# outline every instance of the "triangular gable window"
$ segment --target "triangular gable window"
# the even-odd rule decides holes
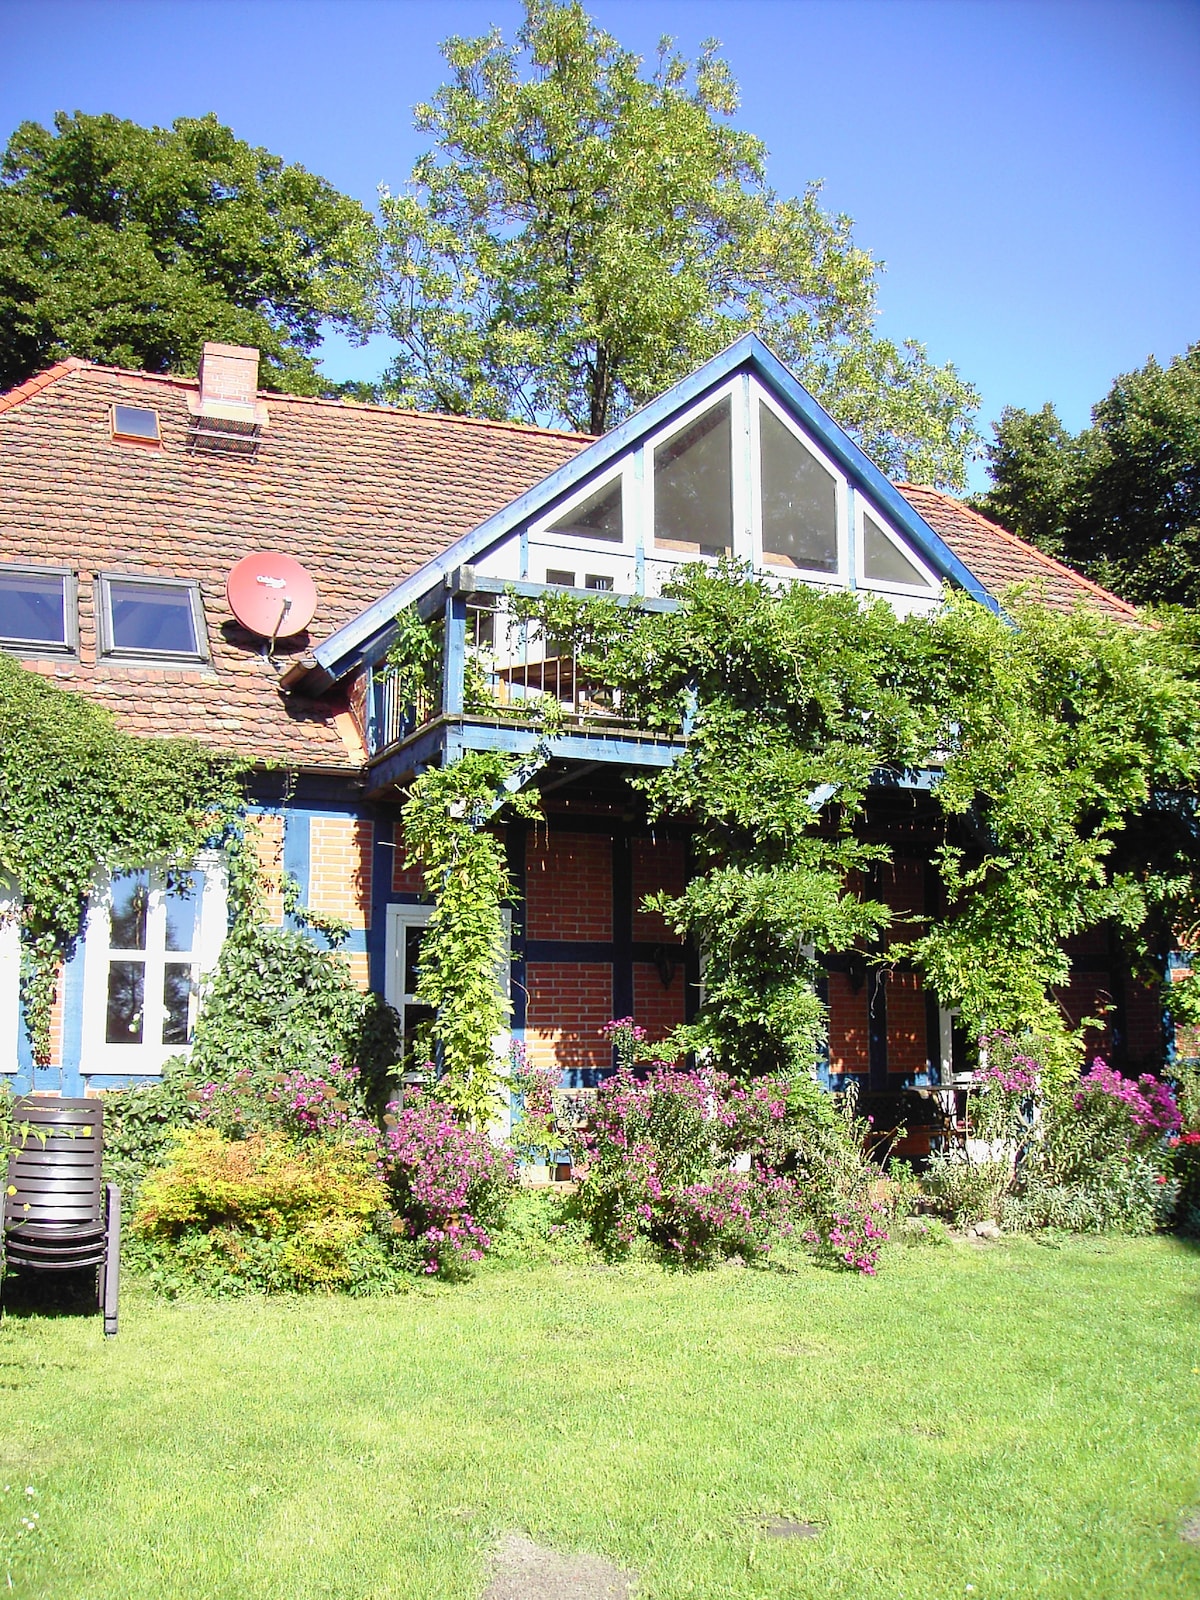
[[[619,476],[579,502],[547,525],[546,532],[618,544],[623,541],[622,480]]]
[[[733,526],[731,402],[728,395],[660,445],[653,451],[654,543],[659,548],[692,555],[722,555],[731,551]]]
[[[863,535],[862,572],[865,582],[927,589],[931,587],[928,577],[909,558],[901,548],[865,510],[862,517]]]
[[[837,480],[770,408],[760,401],[758,409],[761,488],[762,552],[765,563],[830,574],[838,571],[837,502]]]

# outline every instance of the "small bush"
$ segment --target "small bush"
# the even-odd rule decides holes
[[[424,1273],[453,1276],[480,1259],[491,1246],[491,1231],[502,1223],[515,1179],[515,1163],[511,1152],[493,1145],[487,1135],[464,1124],[451,1107],[428,1098],[408,1107],[391,1106],[385,1120],[383,1168],[392,1199],[422,1260]]]
[[[167,1293],[189,1286],[208,1292],[228,1293],[248,1290],[362,1289],[366,1282],[394,1286],[397,1276],[413,1262],[392,1230],[387,1190],[379,1173],[376,1144],[360,1137],[300,1142],[281,1132],[255,1133],[232,1141],[211,1125],[177,1131],[169,1161],[145,1177],[133,1223],[135,1258]]]

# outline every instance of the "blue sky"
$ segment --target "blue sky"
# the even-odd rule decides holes
[[[879,293],[885,334],[922,339],[936,360],[950,360],[981,390],[985,424],[1007,403],[1032,407],[1053,399],[1070,427],[1079,428],[1115,376],[1155,355],[1166,361],[1200,337],[1200,0],[597,0],[589,10],[625,44],[648,56],[664,31],[689,55],[706,36],[720,38],[743,96],[737,122],[767,141],[772,185],[785,194],[823,178],[828,208],[854,217],[857,241],[888,263]],[[411,0],[0,0],[0,132],[28,117],[47,122],[56,109],[106,110],[147,123],[214,110],[243,137],[309,167],[369,204],[382,181],[399,188],[422,147],[410,113],[444,78],[438,43],[446,34],[514,29],[521,9],[513,0],[452,0],[437,7]],[[330,345],[324,365],[334,378],[377,375],[386,352]]]

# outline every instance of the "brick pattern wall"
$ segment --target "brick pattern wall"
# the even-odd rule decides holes
[[[901,858],[884,865],[881,870],[878,897],[886,903],[894,914],[894,923],[887,940],[911,938],[913,933],[913,919],[921,917],[924,911],[925,875],[924,863],[918,860]]]
[[[365,993],[370,989],[369,974],[369,957],[366,951],[349,951],[346,956],[350,969],[352,979],[356,986],[361,992]]]
[[[888,976],[886,987],[887,1041],[888,1072],[909,1074],[924,1071],[929,1060],[928,1024],[925,993],[918,973],[893,971]]]
[[[686,886],[686,852],[684,842],[679,840],[634,837],[631,842],[633,907],[633,938],[641,942],[678,943],[678,935],[666,923],[659,913],[641,910],[641,902],[646,895],[662,891],[675,895],[681,894]]]
[[[528,964],[526,980],[527,994],[526,1041],[532,1063],[538,1067],[555,1066],[565,1070],[609,1067],[612,1050],[600,1030],[612,1015],[612,964],[605,962],[541,962]]]
[[[613,908],[612,885],[613,855],[611,837],[599,834],[538,830],[530,833],[527,860],[527,936],[532,939],[607,941],[613,939]]]
[[[313,910],[348,920],[352,928],[364,929],[370,926],[372,856],[374,831],[372,822],[342,817],[313,817],[310,824],[310,879],[308,903]]]
[[[854,991],[845,973],[829,973],[829,1042],[830,1070],[835,1073],[866,1073],[869,1069],[869,1024],[866,982]]]
[[[664,988],[656,967],[652,964],[639,962],[633,965],[634,1016],[637,1022],[648,1030],[649,1042],[656,1043],[685,1021],[686,976],[683,963],[677,964],[670,988]]]
[[[1084,1016],[1103,1017],[1112,1005],[1111,995],[1101,974],[1080,973],[1072,976],[1068,985],[1054,991],[1065,1015],[1072,1027],[1078,1026]],[[1107,1060],[1109,1055],[1109,1036],[1106,1028],[1088,1028],[1085,1033],[1085,1048],[1089,1062],[1094,1054]]]
[[[424,874],[419,867],[405,867],[405,852],[404,837],[401,825],[398,820],[393,827],[393,851],[392,890],[396,893],[408,893],[421,894],[425,892]]]
[[[253,817],[253,835],[258,864],[258,882],[263,895],[267,922],[274,926],[282,925],[284,918],[282,884],[285,818],[282,814],[263,813]]]
[[[1127,983],[1125,1008],[1128,1039],[1127,1046],[1130,1061],[1135,1064],[1156,1064],[1163,1059],[1162,1003],[1157,989],[1131,980]],[[1177,1047],[1181,1055],[1187,1056],[1197,1054],[1197,1030],[1181,1030],[1177,1031]]]

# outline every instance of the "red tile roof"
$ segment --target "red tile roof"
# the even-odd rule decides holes
[[[71,358],[0,397],[0,561],[59,562],[79,572],[80,659],[28,663],[110,706],[131,732],[192,736],[212,746],[304,767],[351,770],[363,760],[341,700],[286,696],[259,640],[237,626],[225,605],[224,578],[236,560],[255,549],[285,549],[309,567],[318,587],[318,608],[309,633],[281,642],[279,653],[300,657],[317,641],[346,623],[458,538],[564,464],[589,442],[585,437],[509,424],[265,393],[270,420],[257,459],[250,461],[189,454],[187,396],[198,390],[195,381],[97,367]],[[153,668],[97,661],[94,574],[110,571],[150,573],[197,581],[203,595],[212,660],[208,668]],[[906,497],[990,591],[998,595],[1012,583],[1031,582],[1051,605],[1093,604],[1125,619],[1135,610],[950,497],[921,487],[900,486]],[[114,402],[153,407],[159,412],[162,445],[115,443],[108,412]]]
[[[1030,597],[1057,609],[1070,610],[1082,604],[1129,622],[1140,616],[1138,609],[974,511],[962,501],[934,489],[902,483],[896,487],[990,593],[999,598],[1006,589],[1019,584],[1028,586]]]
[[[270,420],[258,457],[253,462],[188,453],[186,397],[196,382],[100,368],[70,359],[0,398],[0,560],[62,563],[80,571],[80,659],[36,662],[38,668],[108,704],[132,732],[189,735],[211,745],[312,767],[356,767],[334,721],[340,703],[284,697],[260,643],[235,624],[225,603],[224,577],[236,560],[255,549],[285,549],[309,567],[318,587],[318,608],[309,633],[280,644],[296,655],[359,613],[451,542],[562,465],[587,442],[577,436],[500,423],[264,393]],[[101,571],[147,572],[200,582],[213,661],[206,670],[142,668],[96,661],[94,574]],[[114,443],[108,409],[115,402],[158,409],[163,447]]]

